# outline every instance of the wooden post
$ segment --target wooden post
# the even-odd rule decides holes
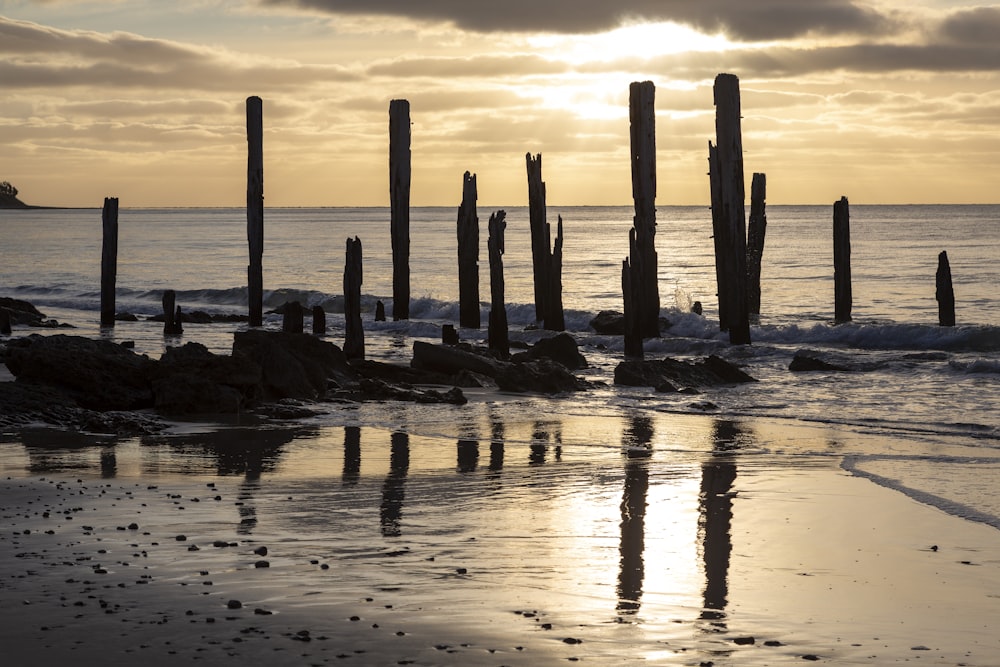
[[[463,196],[457,220],[459,287],[460,327],[479,329],[481,325],[481,318],[479,298],[479,267],[478,263],[479,241],[479,223],[476,206],[477,194],[476,175],[466,171],[463,177]]]
[[[644,355],[642,335],[637,311],[638,289],[637,271],[631,264],[630,259],[626,258],[623,262],[622,271],[623,310],[625,323],[624,340],[624,353],[626,358],[637,359],[643,359]],[[634,245],[635,229],[630,231],[630,247]]]
[[[410,281],[409,266],[409,255],[410,245],[409,228],[411,173],[411,154],[410,105],[407,100],[399,99],[390,101],[389,115],[390,151],[390,193],[391,221],[390,226],[393,263],[393,321],[409,320]]]
[[[528,185],[529,212],[536,320],[538,322],[544,322],[546,310],[546,296],[548,292],[549,239],[546,227],[546,194],[545,185],[542,179],[542,156],[538,153],[533,159],[530,153],[526,153],[526,165]]]
[[[728,231],[722,198],[719,158],[717,147],[709,140],[708,151],[711,210],[717,284],[717,294],[720,331],[728,331],[730,327],[730,319],[727,277],[726,268],[727,264],[726,255],[728,246],[727,237]]]
[[[442,324],[441,339],[442,343],[446,345],[458,345],[460,342],[460,338],[458,333],[453,324]]]
[[[720,288],[719,300],[727,302],[719,309],[727,312],[728,327],[731,344],[750,344],[750,339],[747,288],[747,266],[745,200],[745,189],[742,150],[740,95],[738,78],[731,74],[718,74],[714,87],[714,99],[716,107],[716,130],[717,140],[715,156],[717,169],[710,167],[710,172],[717,175],[718,196],[713,195],[713,203],[717,200],[721,205],[721,212],[713,211],[713,222],[719,214],[720,227],[724,229],[724,236],[715,243],[723,252],[722,257],[717,254],[716,261],[722,263],[721,271],[725,278]]]
[[[102,213],[103,234],[101,272],[101,305],[100,328],[113,328],[115,324],[115,294],[117,267],[118,229],[118,215],[119,203],[117,198],[105,198]]]
[[[164,327],[163,331],[164,335],[179,335],[183,333],[182,326],[180,319],[180,307],[176,305],[176,295],[174,290],[169,289],[164,291],[162,298],[162,304],[164,316]]]
[[[374,321],[386,321],[385,309],[384,304],[381,300],[377,300],[376,303]]]
[[[945,250],[938,255],[938,268],[936,274],[936,298],[938,302],[940,326],[955,326],[956,322],[955,309],[955,301],[950,264]]]
[[[839,201],[834,203],[833,224],[835,303],[835,322],[840,323],[851,321],[852,300],[850,225],[849,205],[847,197],[842,197]]]
[[[765,209],[766,195],[766,175],[762,173],[754,173],[752,178],[751,193],[751,205],[747,233],[748,311],[751,316],[760,314],[761,304],[761,266],[766,234],[766,213]]]
[[[548,266],[546,270],[548,282],[548,286],[545,299],[545,310],[544,329],[552,331],[565,331],[565,322],[562,298],[562,283],[561,279],[563,239],[563,224],[561,216],[558,216],[556,240],[550,255],[547,242],[546,253],[549,259]],[[548,223],[546,226],[546,238],[548,239],[550,232]]]
[[[346,257],[343,284],[345,303],[345,338],[344,353],[348,359],[365,359],[364,333],[361,316],[361,288],[363,281],[363,268],[362,245],[360,240],[357,236],[353,239],[347,238]]]
[[[660,336],[659,323],[658,259],[655,247],[656,219],[655,201],[656,195],[655,93],[655,85],[650,81],[630,83],[630,135],[632,186],[635,214],[633,219],[635,234],[634,253],[629,257],[633,281],[638,281],[638,285],[634,285],[638,300],[634,305],[642,337],[656,337]]]
[[[312,326],[313,334],[319,336],[325,335],[327,327],[325,312],[322,306],[318,305],[315,305],[312,310]]]
[[[248,290],[249,326],[260,327],[263,323],[263,281],[262,262],[264,235],[263,224],[263,141],[262,102],[260,97],[252,96],[246,99],[248,155],[247,182],[247,231],[249,247]]]
[[[12,331],[10,313],[6,308],[0,307],[0,335],[11,335]]]
[[[304,318],[303,309],[299,301],[292,301],[285,304],[283,310],[283,319],[282,330],[286,332],[295,333],[303,333],[304,325]]]
[[[505,287],[503,271],[504,233],[506,226],[505,218],[506,214],[504,210],[499,210],[490,216],[488,227],[488,247],[490,271],[491,303],[488,318],[488,345],[490,349],[495,351],[506,357],[509,353],[508,325],[505,304]]]

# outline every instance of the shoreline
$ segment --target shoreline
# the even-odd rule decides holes
[[[38,448],[22,464],[6,456],[1,481],[0,592],[0,628],[10,654],[26,665],[72,660],[79,665],[179,664],[183,661],[284,664],[548,665],[576,661],[594,664],[773,665],[803,664],[878,665],[908,661],[988,667],[1000,660],[1000,641],[991,622],[1000,606],[1000,530],[951,516],[844,470],[838,457],[818,453],[825,434],[877,449],[884,437],[743,418],[723,433],[715,417],[658,415],[655,428],[675,428],[672,445],[639,459],[624,457],[620,447],[576,445],[573,434],[539,461],[531,443],[509,437],[504,460],[496,466],[491,445],[479,444],[478,465],[455,468],[455,441],[446,436],[406,435],[406,466],[401,468],[398,433],[361,426],[359,468],[349,472],[346,430],[325,426],[278,446],[283,455],[253,467],[235,453],[247,450],[243,431],[217,431],[211,455],[189,448],[206,436],[80,449]],[[698,438],[706,428],[721,442],[739,443],[755,432],[751,445],[728,449]]]

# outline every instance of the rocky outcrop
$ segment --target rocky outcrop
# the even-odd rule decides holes
[[[719,357],[713,355],[703,360],[693,363],[667,358],[660,360],[631,360],[620,363],[615,369],[614,380],[616,385],[653,387],[660,391],[674,391],[685,388],[696,388],[757,381],[732,364]]]
[[[285,398],[316,399],[322,397],[331,386],[342,386],[356,383],[358,378],[356,372],[349,364],[342,350],[334,344],[304,333],[274,332],[255,329],[234,333],[233,356],[256,363],[262,371],[263,400],[277,400]]]
[[[853,359],[845,355],[831,352],[823,352],[811,350],[798,350],[789,366],[789,370],[795,372],[827,371],[850,372],[862,372],[875,370],[882,367],[884,363]]]
[[[579,351],[579,348],[573,336],[567,333],[561,333],[554,336],[540,340],[527,351],[514,355],[511,360],[516,363],[528,362],[543,359],[547,359],[557,362],[569,370],[576,370],[588,367],[587,361]]]
[[[194,414],[203,413],[232,414],[242,411],[255,404],[263,397],[262,369],[255,363],[229,356],[215,355],[198,343],[190,342],[181,347],[170,348],[161,358],[154,371],[151,384],[154,396],[154,407],[164,414]]]

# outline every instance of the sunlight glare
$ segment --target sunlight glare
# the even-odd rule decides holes
[[[529,38],[529,44],[535,48],[551,51],[551,57],[579,65],[592,62],[603,62],[627,58],[647,58],[691,51],[722,51],[732,47],[731,43],[722,35],[706,35],[686,26],[673,23],[637,23],[606,32],[587,35],[541,35]]]

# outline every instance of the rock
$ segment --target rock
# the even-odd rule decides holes
[[[254,329],[234,333],[233,356],[251,360],[259,365],[262,371],[262,381],[265,399],[270,400],[285,398],[315,399],[324,395],[331,379],[340,384],[356,383],[357,375],[348,362],[341,348],[332,343],[305,333],[275,332]]]
[[[199,343],[190,342],[181,347],[169,348],[162,357],[153,374],[152,386],[156,410],[168,414],[233,414],[258,401],[263,395],[263,375],[260,366],[251,360],[235,357],[216,355]]]
[[[733,364],[715,355],[711,355],[697,364],[719,378],[726,383],[736,384],[750,382],[757,382],[757,380],[738,368]]]
[[[153,406],[153,395],[150,383],[150,376],[155,363],[146,357],[138,355],[112,342],[65,335],[41,336],[33,335],[8,342],[6,362],[9,369],[19,382],[44,385],[57,388],[70,396],[82,407],[98,411],[142,409]]]
[[[445,392],[429,389],[423,390],[410,387],[394,386],[381,380],[365,378],[359,382],[362,400],[396,400],[423,403],[446,403],[462,405],[468,402],[460,388],[455,387]]]
[[[495,378],[500,389],[513,392],[532,392],[548,394],[554,394],[575,391],[580,391],[590,388],[590,384],[584,380],[574,375],[566,368],[557,362],[548,359],[542,358],[530,362],[506,365]]]
[[[703,387],[745,382],[752,382],[756,380],[728,362],[718,357],[712,356],[695,364],[668,358],[660,360],[629,360],[621,363],[615,368],[614,379],[616,385],[631,386],[662,387],[666,386]]]
[[[610,335],[624,335],[625,329],[625,325],[624,314],[620,312],[611,310],[605,310],[598,313],[589,323],[592,329],[599,334]]]
[[[540,340],[526,352],[520,353],[512,357],[512,361],[517,362],[530,361],[542,358],[546,358],[556,361],[566,368],[572,370],[582,369],[588,366],[587,361],[579,351],[576,341],[569,333],[561,333],[554,336]]]
[[[47,317],[30,303],[26,301],[5,297],[0,297],[0,309],[7,311],[9,315],[11,323],[15,325],[24,324],[39,323]]]
[[[792,361],[789,366],[789,370],[795,372],[828,371],[847,371],[852,370],[848,365],[840,361],[833,361],[829,356],[822,353],[808,350],[802,350],[795,353]]]
[[[415,341],[413,345],[413,355],[411,366],[417,369],[434,371],[450,375],[456,374],[461,371],[465,370],[493,377],[497,375],[501,367],[501,363],[487,356],[479,355],[456,346],[435,345],[421,341]]]

